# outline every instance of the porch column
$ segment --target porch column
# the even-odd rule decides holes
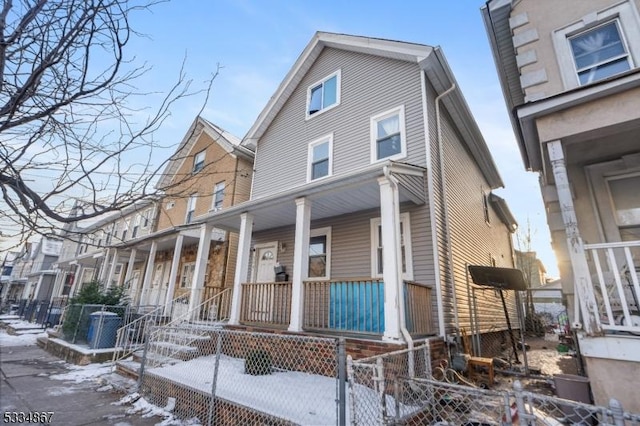
[[[111,260],[111,264],[108,270],[108,274],[106,278],[106,287],[107,289],[111,287],[111,281],[115,272],[115,270],[118,258],[118,250],[114,248],[113,256]]]
[[[147,262],[145,270],[143,282],[140,299],[140,304],[146,303],[148,302],[146,293],[148,290],[152,281],[155,265],[155,259],[157,248],[157,241],[152,241],[150,250],[148,255]]]
[[[175,286],[177,278],[182,248],[184,236],[182,234],[178,234],[176,241],[171,265],[170,274],[167,292],[165,299],[164,306],[164,315],[168,315],[172,308],[173,295],[175,290]]]
[[[240,215],[241,219],[236,264],[236,273],[235,273],[229,324],[235,325],[239,324],[241,305],[241,300],[242,283],[247,279],[253,224],[253,216],[245,212]]]
[[[135,261],[137,253],[137,249],[132,248],[130,254],[124,279],[124,285],[130,285],[130,282],[133,271]],[[129,289],[129,296],[132,300],[135,296],[136,290],[137,289],[130,286]],[[137,288],[137,283],[136,286]]]
[[[305,198],[299,198],[295,200],[296,204],[296,221],[294,247],[291,311],[290,324],[288,330],[296,332],[302,331],[303,317],[303,302],[304,292],[303,283],[304,279],[308,277],[308,260],[310,229],[311,205],[311,201]]]
[[[590,275],[585,253],[584,244],[579,232],[573,200],[568,178],[561,140],[547,142],[548,152],[556,185],[561,212],[564,224],[574,280],[574,290],[577,294],[580,304],[582,316],[582,325],[587,334],[601,333],[601,325]],[[573,321],[579,321],[576,317]]]
[[[191,311],[201,303],[202,293],[207,265],[208,261],[211,242],[211,234],[213,229],[213,225],[205,222],[200,229],[200,235],[193,279],[191,286],[191,292],[189,302],[189,311]]]
[[[82,265],[78,263],[77,262],[75,266],[76,266],[74,274],[73,282],[69,292],[69,297],[73,297],[78,292],[80,287],[83,284],[79,281],[81,280]],[[72,262],[69,264],[71,265],[74,263]]]
[[[108,268],[108,263],[109,257],[111,253],[111,249],[109,248],[104,252],[104,256],[101,263],[100,268],[98,275],[98,280],[101,282],[106,284],[106,279]]]
[[[399,289],[402,283],[400,228],[399,195],[397,187],[386,177],[380,177],[378,181],[380,189],[381,231],[382,235],[383,259],[384,303],[384,311],[385,329],[382,340],[396,341],[401,339],[401,334],[399,312]]]

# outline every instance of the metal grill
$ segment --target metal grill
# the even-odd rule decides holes
[[[149,335],[140,375],[140,391],[147,400],[161,407],[169,407],[176,417],[184,419],[196,419],[203,424],[336,424],[339,406],[338,365],[338,339],[263,333],[251,333],[244,331],[208,328],[185,324],[177,327],[159,327]]]

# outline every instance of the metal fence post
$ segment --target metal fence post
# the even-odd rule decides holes
[[[217,333],[216,352],[216,356],[214,368],[214,373],[212,383],[211,394],[211,398],[209,406],[208,421],[208,426],[211,426],[214,416],[214,412],[215,398],[217,382],[219,367],[221,351],[222,341],[222,330],[218,330]]]
[[[384,371],[384,367],[382,358],[377,358],[376,363],[373,381],[374,379],[376,386],[380,399],[380,419],[382,422],[386,422],[386,398],[385,394]]]
[[[346,426],[346,361],[347,363],[346,354],[346,342],[344,337],[340,337],[338,341],[338,393],[338,426]]]
[[[353,364],[353,360],[351,355],[347,355],[347,373],[350,392],[349,395],[350,419],[350,424],[355,426],[356,422],[356,411],[355,392],[354,388],[355,380]]]
[[[138,393],[141,390],[144,373],[145,366],[148,354],[148,351],[152,334],[150,332],[149,340],[148,338],[145,342],[143,353],[143,355],[139,371],[138,384]]]
[[[80,314],[77,321],[76,322],[73,338],[71,343],[75,344],[78,331],[78,329],[82,320],[83,313],[85,305],[83,304],[81,307]]]
[[[624,411],[621,403],[615,398],[611,398],[609,402],[609,408],[611,411],[613,419],[613,424],[616,426],[624,426],[625,424],[624,415]]]
[[[521,382],[518,380],[514,380],[513,387],[516,400],[518,424],[521,426],[527,426],[528,424],[527,420],[528,414],[526,411],[523,392],[523,388]]]

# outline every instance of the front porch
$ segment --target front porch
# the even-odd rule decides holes
[[[329,334],[335,333],[366,337],[381,337],[385,331],[384,292],[384,280],[367,278],[358,280],[303,281],[302,302],[302,331]],[[291,314],[293,287],[292,282],[273,282],[269,283],[242,283],[239,324],[264,328],[291,329]],[[432,289],[419,283],[404,281],[404,312],[406,328],[412,337],[422,337],[434,334],[431,309]]]

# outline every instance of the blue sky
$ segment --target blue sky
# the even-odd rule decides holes
[[[340,1],[328,0],[320,2],[262,0],[174,0],[154,6],[151,12],[141,12],[133,16],[131,26],[145,36],[134,38],[127,53],[153,68],[137,82],[139,91],[165,92],[177,78],[182,62],[186,58],[185,71],[198,88],[220,64],[221,69],[203,113],[204,117],[239,137],[243,137],[282,79],[317,30],[398,40],[437,46],[441,46],[463,93],[489,146],[507,188],[496,191],[506,200],[522,228],[530,220],[534,247],[551,276],[557,276],[557,266],[552,251],[536,174],[525,172],[508,118],[480,11],[483,0],[436,1],[430,0],[393,2],[385,1]],[[184,101],[176,106],[156,137],[164,145],[176,147],[202,106],[203,97],[195,97]],[[156,97],[148,96],[150,103]]]

